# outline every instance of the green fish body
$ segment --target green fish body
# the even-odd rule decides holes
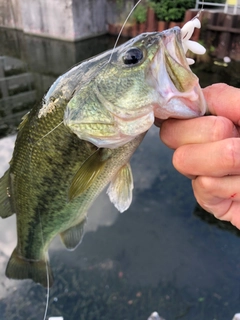
[[[75,67],[57,79],[44,98],[41,104],[34,107],[24,118],[20,125],[11,162],[10,167],[0,180],[0,217],[6,218],[15,213],[17,218],[17,245],[11,256],[5,273],[9,278],[20,279],[30,279],[44,286],[48,285],[46,271],[48,267],[49,283],[52,286],[53,278],[47,255],[49,244],[58,233],[67,249],[73,250],[82,240],[88,209],[100,192],[109,184],[107,193],[110,199],[119,211],[124,212],[132,202],[133,180],[129,160],[153,122],[155,116],[165,119],[169,117],[184,118],[195,117],[205,113],[205,103],[196,77],[189,68],[181,45],[180,28],[175,28],[162,33],[147,33],[132,39],[120,47],[88,60]]]

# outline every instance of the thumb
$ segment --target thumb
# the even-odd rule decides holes
[[[214,115],[224,116],[239,126],[240,126],[240,89],[233,87],[223,83],[218,83],[207,87],[203,89],[204,96],[208,105],[209,112]]]

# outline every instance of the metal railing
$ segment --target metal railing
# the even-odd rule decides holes
[[[233,10],[233,14],[237,14],[238,10],[239,8],[240,10],[240,0],[226,0],[226,2],[224,3],[208,2],[196,0],[195,9],[199,9],[199,6],[202,6],[204,8],[205,6],[222,7],[224,8],[224,13],[228,13],[229,9]]]

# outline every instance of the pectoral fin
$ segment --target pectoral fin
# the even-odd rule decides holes
[[[11,200],[10,187],[10,179],[9,170],[7,170],[4,175],[0,180],[0,217],[5,218],[6,218],[12,215],[13,214],[10,201]]]
[[[81,242],[83,238],[84,232],[84,227],[86,223],[86,218],[78,224],[68,229],[61,233],[60,234],[61,239],[63,243],[68,250],[74,250]]]
[[[107,193],[109,196],[110,200],[119,211],[122,212],[128,209],[132,201],[133,179],[130,164],[126,164],[126,165],[122,167],[112,181],[107,191]]]
[[[106,151],[109,149],[99,149],[93,153],[83,164],[79,169],[75,175],[71,183],[68,196],[70,201],[79,196],[91,186],[101,173],[107,161],[111,155],[111,151]]]

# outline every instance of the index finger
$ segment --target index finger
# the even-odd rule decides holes
[[[180,146],[174,153],[173,158],[173,164],[176,169],[181,173],[185,175],[190,177],[195,176],[204,176],[221,177],[229,175],[240,175],[240,138],[229,138],[214,142],[202,144],[188,144]]]
[[[208,105],[209,110],[211,114],[216,115],[222,116],[227,118],[240,127],[240,89],[228,85],[223,83],[218,83],[207,87],[203,89],[203,92]]]

